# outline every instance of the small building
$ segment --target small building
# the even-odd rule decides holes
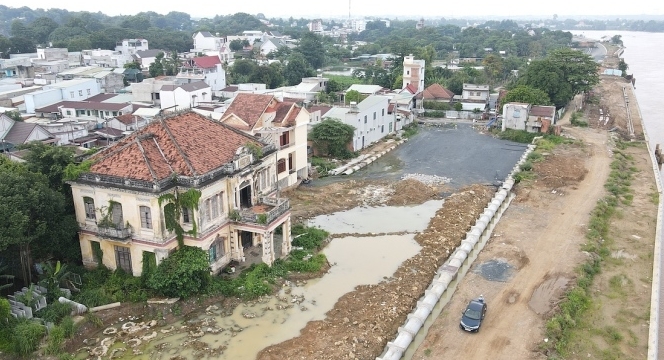
[[[100,84],[96,79],[86,78],[78,78],[80,79],[67,80],[43,86],[42,90],[25,94],[24,98],[26,109],[26,113],[30,114],[35,113],[36,109],[62,101],[82,101],[96,95],[100,94],[101,90]]]
[[[52,144],[57,142],[57,138],[37,123],[18,122],[10,118],[4,114],[0,114],[0,152],[10,152],[17,149],[18,146],[26,144],[35,141]]]
[[[184,63],[176,77],[176,82],[181,85],[189,83],[203,81],[210,87],[213,95],[217,97],[222,97],[222,90],[226,88],[226,75],[219,57],[215,56],[202,56],[189,59]]]
[[[415,60],[414,56],[411,54],[404,57],[403,66],[403,84],[402,88],[406,88],[407,86],[413,84],[416,88],[418,93],[424,91],[425,71],[425,60]]]
[[[125,113],[127,114],[118,115],[111,118],[106,121],[105,124],[106,127],[115,129],[119,130],[123,132],[129,132],[134,131],[146,126],[148,123],[147,119],[140,116],[129,113]]]
[[[203,81],[199,81],[181,85],[166,85],[162,86],[159,93],[160,97],[160,106],[162,110],[171,112],[195,107],[201,103],[211,102],[212,98],[212,94],[211,87]]]
[[[451,91],[436,83],[431,85],[425,89],[422,93],[421,98],[424,101],[432,101],[437,102],[448,103],[448,104],[452,102],[455,94]]]
[[[336,119],[355,128],[353,139],[349,146],[351,151],[359,151],[369,146],[395,130],[395,117],[388,114],[389,101],[389,97],[378,95],[370,95],[358,104],[352,102],[349,107],[334,107],[325,113],[324,119]]]
[[[463,86],[463,91],[461,97],[459,101],[463,106],[463,111],[485,111],[489,104],[490,89],[489,85],[478,85],[474,84],[464,83]]]
[[[502,131],[505,131],[506,129],[523,130],[528,130],[528,125],[529,112],[532,105],[525,103],[511,102],[503,105],[502,127]],[[531,128],[529,132],[534,132]]]
[[[137,50],[132,56],[135,62],[139,63],[142,69],[147,70],[150,66],[156,59],[157,55],[163,53],[165,57],[167,53],[162,50]]]

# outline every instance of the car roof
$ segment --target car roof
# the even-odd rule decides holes
[[[476,300],[471,300],[468,305],[467,308],[474,310],[481,310],[484,304],[484,303],[481,302]]]

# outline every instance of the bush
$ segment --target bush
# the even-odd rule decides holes
[[[0,298],[0,321],[3,321],[7,319],[11,316],[10,313],[10,308],[11,310],[10,304],[7,299],[3,298]]]
[[[64,335],[66,338],[70,338],[74,335],[75,331],[75,325],[73,320],[70,316],[66,316],[68,317],[63,318],[60,324],[60,326],[63,330],[64,331]]]
[[[198,293],[206,289],[210,282],[210,273],[209,260],[207,252],[197,247],[192,247],[186,246],[176,250],[174,253],[160,263],[155,272],[150,277],[147,282],[149,287],[166,296],[186,298]]]
[[[452,108],[450,104],[449,103],[433,101],[424,101],[423,106],[424,109],[431,110],[436,110],[440,111],[451,110]]]
[[[29,320],[21,320],[15,327],[12,336],[12,349],[14,353],[20,356],[26,356],[32,354],[37,348],[45,333],[45,327],[37,322]]]
[[[432,118],[445,118],[447,112],[443,111],[434,110],[424,111],[423,117]]]
[[[330,234],[326,231],[318,228],[312,227],[305,228],[300,225],[301,227],[294,231],[292,230],[294,237],[292,245],[297,247],[301,247],[308,250],[319,249],[322,243]]]
[[[72,311],[71,304],[61,303],[57,301],[50,304],[45,308],[40,310],[36,313],[37,316],[48,322],[58,323],[64,318],[70,315]]]
[[[97,287],[83,290],[75,297],[75,301],[76,301],[85,305],[88,307],[94,307],[104,305],[115,302],[114,296],[109,295],[103,287]]]
[[[417,123],[412,123],[408,125],[407,125],[402,128],[404,132],[403,137],[408,138],[412,137],[413,136],[418,133],[418,128]]]

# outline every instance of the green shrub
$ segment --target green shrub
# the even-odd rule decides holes
[[[520,170],[523,171],[531,171],[532,169],[532,163],[530,161],[526,161],[520,165]]]
[[[45,351],[44,349],[45,354],[50,355],[56,355],[60,353],[62,348],[63,343],[65,338],[65,331],[59,326],[55,326],[50,329],[47,340],[47,345]]]
[[[446,112],[444,111],[433,110],[429,110],[424,112],[423,117],[432,118],[445,118],[446,116]]]
[[[402,137],[409,138],[417,134],[418,130],[418,126],[417,123],[412,123],[403,127],[402,129],[404,132]]]
[[[68,317],[63,318],[60,324],[60,326],[63,330],[64,332],[64,336],[67,338],[71,338],[75,333],[75,325],[73,320],[70,316],[66,316]]]
[[[92,324],[96,327],[99,328],[103,326],[103,322],[101,318],[95,314],[89,312],[85,314],[85,318],[88,322]]]
[[[453,109],[449,103],[433,101],[424,101],[423,104],[423,108],[429,110],[437,110],[442,111],[449,110]]]
[[[10,304],[8,300],[4,298],[0,298],[0,321],[3,321],[7,319],[11,316],[11,311],[10,313],[11,308]]]
[[[210,271],[209,260],[207,252],[197,247],[192,247],[186,246],[177,250],[161,262],[154,273],[148,280],[149,287],[166,296],[186,298],[206,290],[210,282]]]
[[[14,353],[20,356],[26,356],[32,354],[37,348],[45,333],[45,327],[37,322],[29,320],[21,320],[15,325],[12,335],[12,349]]]
[[[535,162],[541,161],[543,159],[543,155],[540,153],[536,152],[532,152],[527,156],[527,160],[534,163]]]
[[[297,228],[297,234],[293,233],[293,238],[292,245],[297,247],[301,247],[308,250],[319,249],[322,243],[330,234],[326,231],[318,228],[312,227],[307,227],[302,232],[302,228]]]
[[[48,307],[40,310],[35,314],[39,317],[48,322],[58,323],[64,318],[70,315],[72,311],[71,305],[66,303],[60,303],[58,300],[46,306]]]
[[[96,288],[90,288],[82,290],[75,298],[75,302],[76,301],[85,305],[88,307],[94,307],[104,305],[115,302],[114,296],[109,295],[103,287],[98,287]]]

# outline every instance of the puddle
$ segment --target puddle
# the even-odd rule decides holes
[[[493,259],[486,262],[476,265],[474,272],[478,273],[487,280],[492,281],[504,282],[508,281],[511,277],[514,270],[514,267],[507,262],[506,260],[502,259]]]
[[[418,232],[424,230],[427,226],[431,218],[435,213],[443,205],[443,200],[432,200],[416,206],[390,207],[360,207],[349,210],[316,217],[308,222],[308,226],[314,226],[319,227],[331,233],[344,234],[350,234],[361,233],[365,234],[372,233]]]
[[[529,302],[530,308],[538,314],[543,315],[550,311],[553,307],[553,303],[565,289],[570,280],[563,276],[554,276],[541,283],[534,291]]]

